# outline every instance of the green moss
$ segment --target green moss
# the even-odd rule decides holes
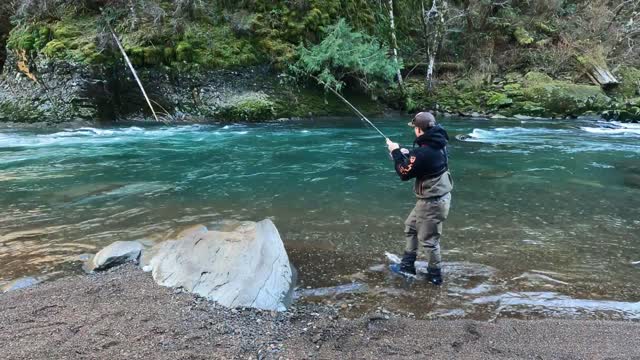
[[[183,42],[179,42],[176,48],[175,52],[177,61],[184,62],[189,62],[192,60],[193,56],[193,46],[189,43],[185,41],[181,41]]]
[[[144,65],[144,56],[145,48],[141,47],[134,47],[132,48],[126,49],[127,55],[128,55],[131,62],[134,66],[139,67]]]
[[[176,60],[176,52],[174,48],[170,47],[165,47],[163,50],[163,57],[164,63],[168,65],[172,63],[172,62]]]
[[[63,42],[59,40],[52,40],[43,48],[42,53],[46,56],[50,58],[54,58],[59,54],[63,53],[66,49],[66,48]]]
[[[573,84],[568,82],[553,80],[545,75],[537,73],[530,73],[525,76],[526,82],[523,91],[526,100],[537,103],[544,107],[550,115],[559,116],[573,116],[582,114],[588,111],[600,111],[605,109],[610,106],[611,100],[603,91],[599,86]]]
[[[55,23],[53,27],[53,34],[54,38],[59,39],[72,39],[78,37],[82,35],[82,28],[75,23],[70,19],[65,19],[67,20],[62,20]]]
[[[16,101],[12,101],[0,102],[0,121],[10,121],[31,123],[41,121],[44,117],[43,111],[32,101],[28,100]]]
[[[251,98],[243,99],[233,104],[224,107],[219,110],[216,115],[217,119],[237,121],[239,120],[244,121],[257,121],[274,119],[275,113],[275,103],[266,98],[255,97],[257,98]]]
[[[97,18],[88,16],[82,17],[64,18],[56,22],[51,25],[50,33],[53,40],[46,43],[49,47],[47,56],[88,64],[102,63],[106,59],[101,50],[96,45],[97,32],[99,27]],[[50,45],[54,40],[55,42]]]
[[[155,65],[159,65],[163,63],[164,55],[163,49],[158,47],[152,46],[151,47],[147,47],[143,49],[144,63],[146,65],[154,66]]]
[[[51,38],[51,30],[46,26],[39,26],[34,29],[34,48],[39,50],[44,48]]]
[[[631,67],[623,67],[619,69],[616,75],[620,83],[618,87],[612,90],[612,93],[615,95],[621,96],[625,98],[632,98],[640,95],[640,69]]]
[[[531,84],[538,83],[548,83],[553,81],[553,79],[549,76],[545,74],[537,72],[530,72],[526,74],[525,73],[524,79],[527,83]]]

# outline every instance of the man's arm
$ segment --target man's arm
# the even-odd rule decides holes
[[[401,149],[397,143],[393,143],[391,140],[387,140],[387,145],[395,164],[394,164],[396,172],[400,177],[402,181],[406,181],[416,177],[416,168],[415,164],[416,158],[412,151],[408,152],[408,155],[402,152],[406,149]]]

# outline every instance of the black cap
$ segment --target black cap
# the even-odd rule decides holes
[[[429,112],[420,112],[415,115],[413,119],[408,125],[412,127],[417,127],[424,130],[435,126],[436,122],[435,117]]]

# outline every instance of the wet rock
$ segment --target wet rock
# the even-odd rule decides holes
[[[459,134],[455,136],[456,139],[460,141],[466,141],[472,139],[474,139],[474,137],[468,134]]]
[[[102,271],[118,265],[120,265],[130,261],[137,262],[143,249],[143,245],[137,241],[117,241],[104,248],[93,257],[85,266],[85,270],[90,271]]]
[[[7,292],[14,291],[22,289],[33,286],[41,282],[37,279],[33,277],[25,277],[23,278],[17,279],[2,287],[2,292]]]
[[[624,181],[625,185],[631,187],[640,189],[640,175],[636,174],[630,174],[624,176]]]
[[[274,224],[269,219],[257,223],[251,222],[241,223],[234,231],[211,231],[201,225],[182,232],[177,239],[160,243],[152,250],[153,254],[148,265],[156,282],[163,286],[178,288],[194,293],[227,307],[249,307],[268,310],[284,311],[291,301],[294,282],[294,274],[282,241]]]

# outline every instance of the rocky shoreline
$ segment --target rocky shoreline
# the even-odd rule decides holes
[[[633,358],[640,355],[640,338],[634,335],[640,331],[640,322],[624,322],[553,320],[524,321],[503,319],[493,322],[481,322],[465,320],[445,321],[416,320],[384,311],[373,312],[357,318],[350,318],[336,306],[296,303],[286,312],[263,311],[252,309],[226,309],[196,296],[156,285],[150,275],[131,265],[125,265],[99,274],[69,277],[0,295],[0,345],[5,359],[112,358],[148,358],[151,354],[158,359],[206,359],[210,358],[275,359],[375,358],[397,359],[448,358],[483,359],[518,358],[554,359],[561,358]]]

